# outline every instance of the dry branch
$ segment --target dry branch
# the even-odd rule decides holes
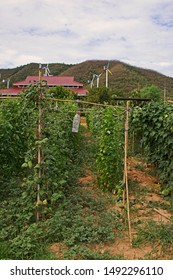
[[[171,219],[164,214],[162,213],[158,210],[154,208],[153,210],[168,220],[171,221]]]

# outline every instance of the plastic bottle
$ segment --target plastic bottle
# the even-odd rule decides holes
[[[72,132],[73,132],[77,133],[79,129],[80,119],[80,113],[81,112],[77,111],[73,119],[73,121]]]

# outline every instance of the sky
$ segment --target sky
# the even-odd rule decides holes
[[[0,17],[0,69],[13,68],[33,62],[40,63],[59,63],[76,64],[88,60],[118,60],[139,67],[154,70],[168,76],[173,77],[173,0],[79,0],[6,0],[1,2]]]

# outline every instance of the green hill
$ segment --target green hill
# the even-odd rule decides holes
[[[131,91],[135,89],[139,89],[145,86],[155,85],[159,87],[163,91],[166,85],[167,96],[173,97],[173,78],[168,77],[155,71],[132,66],[119,61],[114,60],[110,62],[109,68],[113,75],[109,75],[109,88],[115,91],[115,94],[122,96],[128,96]],[[93,73],[99,74],[103,72],[102,76],[100,78],[100,86],[105,86],[105,79],[106,81],[105,73],[103,68],[107,63],[107,61],[95,60],[90,61],[86,61],[79,64],[72,66],[65,71],[60,75],[74,75],[75,79],[85,84],[89,88],[88,80],[91,80]],[[96,87],[96,81],[95,84]]]
[[[1,81],[10,78],[10,85],[12,86],[13,83],[24,79],[29,75],[39,75],[39,64],[37,63],[31,63],[26,65],[25,65],[12,69],[0,69],[1,79]],[[59,75],[70,67],[72,67],[72,65],[70,65],[59,63],[52,63],[54,64],[49,64],[49,68],[51,72],[52,75]]]
[[[132,90],[137,89],[143,88],[144,86],[155,85],[159,87],[163,91],[166,85],[166,93],[169,98],[173,97],[173,79],[155,71],[132,66],[122,62],[115,60],[111,60],[109,68],[112,73],[112,75],[109,74],[109,86],[117,95],[122,96],[128,96]],[[49,68],[52,75],[70,75],[74,76],[76,81],[83,83],[86,87],[90,88],[88,81],[92,79],[93,74],[98,74],[103,73],[100,79],[100,85],[101,87],[105,86],[105,72],[103,68],[107,63],[107,60],[90,60],[77,64],[49,63]],[[39,67],[38,63],[32,63],[12,69],[0,69],[1,81],[10,78],[10,86],[12,86],[12,83],[25,79],[29,75],[38,75]],[[96,87],[96,80],[95,85]],[[1,86],[2,88],[2,81]]]

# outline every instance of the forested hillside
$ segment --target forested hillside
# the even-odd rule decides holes
[[[116,92],[114,93],[119,96],[128,96],[133,90],[140,89],[146,86],[154,85],[158,87],[163,91],[165,86],[166,90],[166,93],[169,98],[173,97],[173,78],[168,77],[161,74],[155,71],[132,66],[116,60],[112,60],[110,63],[109,68],[112,74],[113,75],[109,74],[109,88]],[[52,75],[70,75],[74,76],[76,81],[82,82],[86,87],[90,88],[90,82],[94,74],[102,74],[100,78],[100,87],[104,87],[106,78],[104,67],[109,62],[106,60],[92,60],[90,61],[85,61],[81,63],[77,64],[51,63],[49,64],[49,68]],[[38,75],[38,63],[31,63],[12,69],[0,69],[1,79],[1,87],[5,86],[3,85],[2,80],[10,79],[10,86],[12,86],[12,83],[26,78],[26,76],[31,75]],[[94,85],[96,88],[96,80]]]

